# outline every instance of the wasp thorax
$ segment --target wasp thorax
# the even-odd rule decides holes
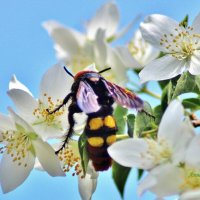
[[[81,175],[82,179],[83,177],[82,173],[83,171],[81,165],[81,160],[79,156],[73,151],[72,147],[68,145],[68,146],[63,149],[59,151],[58,156],[58,157],[61,162],[62,167],[63,165],[63,171],[65,172],[69,172],[73,167],[74,171],[72,174],[73,176],[77,175]]]
[[[16,131],[11,130],[9,131],[2,132],[3,139],[5,146],[4,146],[0,148],[0,152],[1,154],[5,152],[5,153],[9,154],[12,158],[12,161],[15,162],[18,166],[22,166],[27,167],[26,159],[29,153],[33,153],[34,155],[34,150],[31,142],[31,138],[35,138],[38,136],[34,133],[27,133],[20,130],[16,130]]]
[[[62,126],[61,121],[59,118],[60,117],[64,114],[65,110],[63,106],[59,111],[58,111],[54,113],[50,114],[49,115],[49,111],[54,110],[57,106],[61,104],[63,100],[56,99],[56,104],[49,95],[48,97],[46,93],[44,93],[44,98],[48,99],[47,100],[45,104],[40,100],[38,100],[38,107],[33,111],[33,115],[37,118],[33,125],[37,125],[40,124],[45,123],[49,126],[53,126],[58,128],[58,129],[62,130]]]
[[[173,33],[165,34],[164,34],[160,40],[160,45],[164,47],[166,50],[168,52],[174,57],[180,60],[186,59],[192,56],[196,50],[199,50],[200,46],[199,40],[200,38],[200,34],[197,34],[193,33],[193,28],[189,26],[185,28],[180,25],[180,26],[174,29]]]

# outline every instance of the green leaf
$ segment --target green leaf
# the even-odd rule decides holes
[[[87,150],[87,138],[84,132],[79,138],[78,143],[79,151],[81,159],[81,163],[84,175],[84,177],[86,173],[89,160]]]
[[[178,96],[184,93],[190,92],[194,92],[199,93],[200,79],[199,77],[196,77],[192,75],[188,72],[186,72],[181,75],[181,76],[178,80],[174,91],[172,99],[174,99]]]
[[[118,105],[115,110],[114,113],[114,118],[115,118],[118,129],[117,133],[115,134],[121,135],[119,134],[124,134],[126,126],[126,118],[128,111],[127,109],[122,107]]]
[[[138,169],[138,174],[137,179],[140,180],[143,174],[144,170],[142,169]]]
[[[133,137],[134,131],[135,115],[133,114],[129,114],[127,117],[127,121],[128,131],[128,135],[131,137]]]
[[[182,105],[183,104],[185,108],[189,109],[193,112],[200,110],[200,99],[194,98],[187,98],[189,99],[185,99],[182,101]]]
[[[152,130],[150,129],[155,128],[155,121],[152,117],[148,115],[144,112],[138,112],[138,113],[135,119],[134,128],[134,136],[136,137],[140,137],[142,136],[142,132],[145,131]],[[153,115],[153,112],[151,107],[149,103],[145,102],[144,103],[144,110],[150,114]]]
[[[155,107],[154,110],[155,121],[156,125],[159,125],[162,117],[163,113],[161,106],[162,105],[159,105]]]
[[[188,25],[189,16],[187,14],[184,19],[179,23],[179,25],[184,27],[185,29]]]
[[[112,166],[112,176],[115,184],[117,188],[120,193],[120,194],[123,199],[125,185],[129,174],[131,170],[131,168],[126,167],[122,166],[119,164],[115,162],[114,162]]]

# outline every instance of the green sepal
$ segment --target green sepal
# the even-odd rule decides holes
[[[87,138],[84,132],[79,138],[78,143],[79,152],[81,159],[81,163],[84,175],[84,177],[86,173],[89,160],[87,149]]]
[[[184,108],[189,109],[193,112],[200,110],[200,99],[198,98],[187,98],[189,99],[184,99],[182,102],[182,103],[184,107]]]
[[[120,106],[118,104],[114,111],[114,118],[115,118],[118,129],[117,133],[115,134],[119,135],[124,134],[126,126],[126,118],[128,111],[128,109]]]
[[[178,96],[184,93],[192,92],[199,93],[200,83],[200,77],[198,76],[191,75],[189,72],[186,72],[181,75],[181,76],[178,80],[174,91],[172,99],[174,99]]]
[[[179,23],[179,25],[184,27],[185,29],[188,25],[189,16],[187,15],[186,15],[183,20]]]
[[[156,126],[154,118],[148,115],[144,112],[138,112],[138,113],[135,119],[134,128],[134,137],[143,137],[142,134],[143,131],[148,131],[156,128],[154,127]],[[145,102],[144,103],[144,110],[148,113],[153,116],[153,111],[149,103]]]
[[[154,108],[155,124],[158,125],[159,125],[162,117],[163,113],[161,105],[159,105]]]
[[[129,114],[127,117],[127,121],[128,131],[128,135],[131,137],[133,137],[134,133],[134,127],[135,119],[135,115],[133,114]]]
[[[127,167],[125,167],[121,165],[116,162],[113,162],[112,169],[112,177],[117,188],[122,198],[124,197],[124,191],[126,182],[129,174],[131,170],[131,168]]]
[[[144,170],[142,169],[138,169],[137,172],[138,172],[137,175],[137,179],[140,180],[144,172]]]

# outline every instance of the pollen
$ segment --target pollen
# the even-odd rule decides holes
[[[68,146],[61,150],[58,155],[59,160],[61,161],[61,165],[63,166],[63,170],[64,172],[68,172],[72,169],[73,169],[72,176],[78,175],[82,175],[83,171],[81,165],[81,161],[80,156],[75,153],[73,149],[69,144]]]
[[[115,128],[116,126],[116,124],[114,119],[110,114],[108,117],[107,115],[104,119],[104,125],[110,128]]]
[[[32,146],[31,140],[28,134],[19,130],[13,131],[15,130],[11,130],[9,131],[2,132],[4,142],[6,145],[0,148],[0,153],[3,154],[4,152],[8,154],[12,159],[13,162],[16,163],[17,166],[20,166],[27,167],[26,158],[30,152],[31,153],[33,152],[29,151],[33,149]]]
[[[199,170],[185,167],[182,169],[184,173],[183,182],[179,187],[181,190],[187,190],[200,188],[200,172]]]
[[[100,129],[103,125],[103,119],[99,117],[97,118],[92,118],[89,122],[89,126],[90,130],[96,130]]]
[[[92,138],[88,138],[88,143],[93,147],[102,147],[104,143],[104,139],[101,137],[90,137]]]
[[[171,150],[169,146],[165,140],[155,141],[152,139],[146,139],[147,145],[148,143],[148,149],[144,156],[141,153],[141,157],[142,156],[148,157],[147,156],[152,160],[155,165],[166,161],[166,160],[170,160],[172,154]]]
[[[181,60],[189,58],[193,55],[195,51],[199,49],[200,45],[200,44],[199,40],[200,36],[199,34],[195,34],[192,32],[193,28],[189,26],[185,28],[181,26],[182,27],[175,28],[173,32],[174,33],[164,34],[163,35],[160,40],[160,45],[164,47],[165,48],[167,53],[171,54],[171,55],[179,60]]]
[[[59,117],[63,115],[65,110],[64,111],[64,107],[57,111],[57,112],[51,114],[50,115],[48,111],[52,111],[53,110],[59,105],[62,103],[62,100],[57,99],[55,103],[50,96],[47,95],[47,93],[44,93],[43,95],[47,100],[47,105],[45,105],[40,99],[38,102],[38,106],[35,110],[34,108],[33,114],[36,118],[35,123],[34,121],[33,125],[43,124],[41,123],[46,123],[48,127],[49,126],[54,126],[62,130],[62,125],[60,119],[59,121]]]

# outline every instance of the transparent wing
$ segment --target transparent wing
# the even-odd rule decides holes
[[[117,85],[112,83],[105,80],[103,80],[104,83],[110,94],[113,98],[115,102],[124,107],[129,108],[134,108],[139,111],[142,110],[143,110],[143,106],[144,104],[142,100],[132,92]]]
[[[81,81],[79,87],[78,91],[76,95],[78,105],[81,110],[87,114],[90,113],[97,112],[100,108],[100,106],[97,101],[98,97],[94,92],[90,85],[86,82]]]

